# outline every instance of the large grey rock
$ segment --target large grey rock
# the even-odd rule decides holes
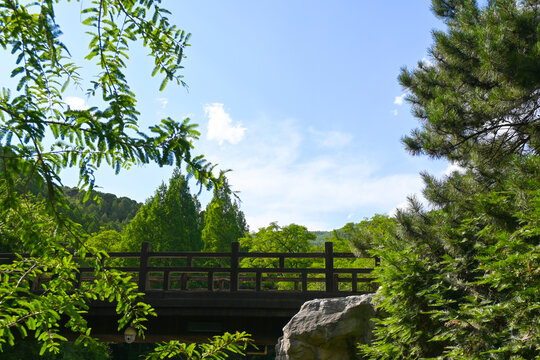
[[[372,294],[366,295],[352,296],[341,298],[319,299],[312,300],[303,304],[300,310],[283,329],[283,335],[276,346],[276,360],[343,360],[356,359],[356,343],[370,343],[373,323],[369,320],[375,316],[375,309],[372,303]]]

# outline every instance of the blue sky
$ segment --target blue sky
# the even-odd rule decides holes
[[[142,49],[136,48],[132,54],[128,76],[139,101],[142,129],[168,115],[178,120],[188,117],[200,126],[201,138],[195,144],[195,153],[201,153],[224,169],[232,169],[227,178],[242,200],[241,206],[252,231],[277,220],[280,225],[295,223],[307,226],[311,230],[331,230],[352,221],[357,222],[376,213],[390,213],[405,202],[407,195],[420,193],[422,185],[418,172],[425,171],[441,176],[448,170],[449,163],[407,155],[399,139],[418,125],[403,97],[405,93],[396,80],[402,66],[412,67],[425,57],[431,42],[431,30],[444,26],[430,13],[428,0],[337,1],[301,0],[163,1],[163,5],[172,11],[172,19],[181,28],[192,33],[191,45],[186,52],[184,76],[190,90],[170,84],[163,93],[158,91],[160,80],[150,78],[152,61]],[[173,169],[148,166],[124,171],[116,177],[111,170],[99,170],[96,183],[105,191],[142,201],[151,196],[160,183],[168,180]],[[76,59],[81,59],[86,52],[79,15],[80,4],[61,4],[56,15],[64,33],[63,39]],[[69,88],[65,96],[73,106],[95,105],[95,100],[86,97],[84,91]],[[65,184],[75,185],[74,171],[63,173]],[[93,65],[83,63],[82,76],[89,75]],[[202,203],[208,202],[209,194],[202,194]]]

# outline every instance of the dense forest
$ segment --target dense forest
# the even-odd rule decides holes
[[[96,234],[106,231],[121,231],[130,221],[135,215],[141,206],[141,204],[126,197],[118,197],[114,194],[104,193],[98,191],[94,191],[93,197],[87,201],[83,201],[84,195],[76,188],[63,187],[62,190],[65,196],[68,206],[61,210],[69,219],[76,223],[80,224],[83,231],[88,234]],[[17,241],[10,237],[10,231],[7,226],[0,229],[0,251],[21,251],[22,249],[17,245]],[[35,206],[46,201],[46,194],[40,189],[34,188],[29,195]]]
[[[136,214],[141,206],[137,201],[124,197],[118,197],[113,194],[94,191],[94,196],[87,201],[83,201],[85,196],[76,188],[64,188],[64,194],[66,195],[69,205],[67,216],[75,222],[81,224],[84,230],[89,233],[96,233],[104,229],[111,230],[121,231]]]

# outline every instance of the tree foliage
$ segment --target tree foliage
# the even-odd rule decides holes
[[[480,8],[475,1],[433,0],[433,10],[448,26],[447,32],[435,31],[432,52],[433,64],[420,63],[416,70],[403,70],[400,80],[408,91],[414,114],[421,120],[421,127],[403,140],[412,153],[445,158],[467,167],[464,173],[455,172],[441,180],[424,173],[424,195],[433,209],[427,212],[417,200],[411,199],[410,208],[397,214],[397,227],[393,236],[380,239],[382,246],[372,251],[381,257],[381,267],[377,272],[377,281],[380,285],[377,295],[381,315],[375,330],[375,341],[369,346],[361,346],[361,352],[371,358],[531,359],[539,356],[538,342],[540,327],[538,322],[540,271],[539,182],[540,176],[539,139],[540,19],[537,1],[492,1]]]
[[[395,233],[395,221],[387,216],[378,214],[368,219],[365,219],[359,223],[348,223],[342,228],[333,231],[329,241],[332,241],[334,245],[334,251],[341,252],[350,252],[351,249],[357,251],[362,256],[369,256],[369,251],[380,246]]]
[[[205,359],[222,360],[228,357],[229,354],[235,354],[244,355],[247,347],[251,342],[249,335],[244,332],[237,332],[233,334],[227,332],[221,336],[215,336],[207,343],[198,345],[194,343],[190,344],[181,343],[177,341],[172,341],[158,345],[154,351],[147,355],[146,360],[173,359],[177,359],[200,360]]]
[[[69,209],[64,210],[66,215],[75,222],[81,224],[83,230],[90,234],[99,232],[102,229],[121,231],[133,218],[141,206],[140,202],[124,197],[118,197],[113,194],[93,191],[93,198],[83,201],[84,195],[76,188],[62,188],[69,204]]]
[[[300,225],[292,224],[281,228],[276,222],[272,222],[267,228],[260,228],[258,232],[245,235],[240,241],[241,247],[251,252],[258,252],[267,253],[271,252],[294,253],[305,253],[317,250],[313,243],[316,238],[315,234],[308,231],[306,227]],[[243,258],[240,263],[240,267],[254,268],[258,267],[267,268],[280,268],[279,258]],[[322,267],[322,261],[313,262],[313,259],[290,259],[285,259],[284,267],[289,268],[297,268]],[[277,283],[277,288],[291,290],[294,286],[298,287],[298,282],[293,283],[284,280]],[[273,278],[290,278],[290,274],[268,274]],[[271,288],[276,286],[275,281],[262,284],[265,288]]]
[[[122,234],[115,230],[103,230],[98,233],[92,234],[87,240],[85,244],[101,251],[112,252],[116,252],[126,250],[127,247],[122,236]]]
[[[296,224],[292,224],[283,227],[279,226],[276,222],[272,222],[267,228],[260,228],[258,232],[245,235],[240,241],[241,247],[246,249],[250,252],[272,252],[299,253],[312,252],[317,248],[311,243],[316,239],[316,235],[308,231],[306,227]],[[279,267],[276,259],[250,259],[248,258],[243,260],[243,264],[247,265],[248,263],[253,266],[275,267]],[[293,265],[299,268],[298,261],[287,265],[289,266]]]
[[[42,344],[41,353],[46,351],[59,352],[59,342],[66,340],[60,333],[62,326],[78,335],[78,342],[91,342],[91,331],[83,316],[91,301],[98,300],[117,302],[117,311],[121,316],[119,330],[131,323],[142,335],[144,319],[154,313],[148,305],[141,303],[135,284],[124,274],[102,267],[100,260],[105,254],[85,244],[85,235],[80,226],[69,219],[61,209],[68,206],[61,185],[59,174],[63,168],[76,167],[80,173],[79,189],[86,192],[84,200],[89,199],[95,183],[94,171],[102,165],[110,166],[117,172],[135,165],[154,163],[161,165],[186,165],[188,173],[203,186],[219,185],[219,180],[212,175],[212,166],[201,156],[192,155],[193,141],[200,135],[188,119],[179,122],[170,118],[162,119],[146,133],[138,127],[139,115],[136,99],[125,74],[130,46],[135,43],[143,44],[156,65],[149,73],[162,77],[161,91],[170,80],[184,86],[181,73],[184,49],[189,45],[189,34],[169,22],[167,10],[161,7],[160,1],[119,1],[107,0],[80,2],[80,16],[89,36],[87,60],[95,65],[96,71],[86,84],[77,72],[81,64],[72,59],[67,46],[61,42],[62,29],[54,15],[58,1],[22,2],[14,0],[2,0],[0,4],[0,45],[3,56],[12,56],[16,64],[10,75],[17,85],[14,89],[3,88],[0,92],[0,215],[6,232],[16,240],[20,249],[29,253],[29,257],[20,257],[11,263],[0,265],[0,348],[4,343],[14,344],[16,334],[23,337],[30,335]],[[69,109],[63,97],[63,92],[70,84],[87,89],[87,96],[98,98],[101,105],[84,110]],[[84,283],[81,288],[75,288],[78,260],[91,256],[96,268],[94,282]],[[33,202],[26,189],[30,181],[47,190],[46,202]]]
[[[198,251],[202,250],[201,231],[200,206],[198,200],[191,194],[187,180],[178,169],[175,169],[168,185],[162,184],[139,210],[136,215],[123,231],[123,248],[127,251],[140,251],[142,241],[152,242],[153,251]]]
[[[420,204],[413,202],[409,211],[398,213],[398,227],[395,237],[382,242],[383,247],[375,251],[383,260],[377,274],[379,307],[386,316],[381,319],[375,331],[378,340],[362,349],[373,358],[427,358],[440,356],[444,358],[532,358],[539,352],[537,340],[540,328],[537,322],[539,305],[537,296],[540,280],[540,241],[539,212],[540,160],[535,156],[514,164],[508,179],[490,191],[478,192],[479,184],[473,180],[474,174],[461,175],[457,173],[435,186],[438,193],[445,191],[449,204],[437,210],[425,212]],[[426,191],[430,190],[433,184],[427,183]]]
[[[109,360],[114,358],[110,356],[107,344],[101,343],[96,343],[89,346],[78,345],[68,342],[60,343],[60,350],[58,354],[50,353],[45,353],[39,357],[40,360]],[[24,342],[17,342],[14,346],[5,348],[2,354],[2,360],[37,359],[40,348],[39,343],[26,341]]]
[[[204,244],[203,251],[215,252],[224,251],[230,251],[232,242],[237,241],[246,234],[249,230],[243,213],[240,209],[237,201],[232,201],[230,191],[226,185],[222,187],[214,189],[213,196],[204,213],[204,227],[202,231],[202,239]],[[227,185],[227,180],[224,178],[224,184]]]
[[[384,244],[394,237],[396,229],[396,224],[395,220],[385,215],[378,214],[370,218],[366,218],[358,223],[348,223],[342,228],[333,231],[329,241],[333,242],[334,252],[353,252],[359,257],[352,261],[349,259],[334,259],[334,266],[337,268],[374,268],[379,264],[372,255],[374,250],[380,249],[385,246]],[[372,291],[374,285],[368,282],[361,285],[366,291]],[[366,278],[372,278],[369,274]]]
[[[408,100],[412,105],[414,115],[420,120],[422,127],[413,131],[404,141],[407,149],[413,153],[446,158],[464,165],[473,164],[477,167],[488,162],[499,164],[516,154],[537,154],[540,148],[540,126],[538,118],[540,95],[538,84],[540,77],[540,48],[538,44],[538,3],[534,0],[505,0],[491,1],[482,9],[472,0],[434,0],[433,5],[434,13],[447,24],[448,31],[433,31],[434,44],[430,51],[433,65],[423,62],[414,70],[403,69],[399,81],[409,92]]]

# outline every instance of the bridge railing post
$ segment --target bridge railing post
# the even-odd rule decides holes
[[[140,292],[144,292],[146,290],[148,277],[149,256],[148,254],[151,249],[151,243],[147,242],[143,242],[141,248],[140,262],[140,266],[138,280],[138,288]]]
[[[334,283],[334,265],[333,242],[325,242],[325,268],[326,292],[335,292]]]
[[[239,255],[238,257],[239,249],[239,243],[237,242],[232,242],[231,245],[231,256],[230,283],[230,291],[233,292],[238,291],[238,279]]]
[[[378,268],[376,267],[380,266],[380,258],[379,256],[375,256],[375,266],[373,267]],[[379,286],[378,287],[378,283],[374,282],[372,282],[372,291],[376,292]]]

